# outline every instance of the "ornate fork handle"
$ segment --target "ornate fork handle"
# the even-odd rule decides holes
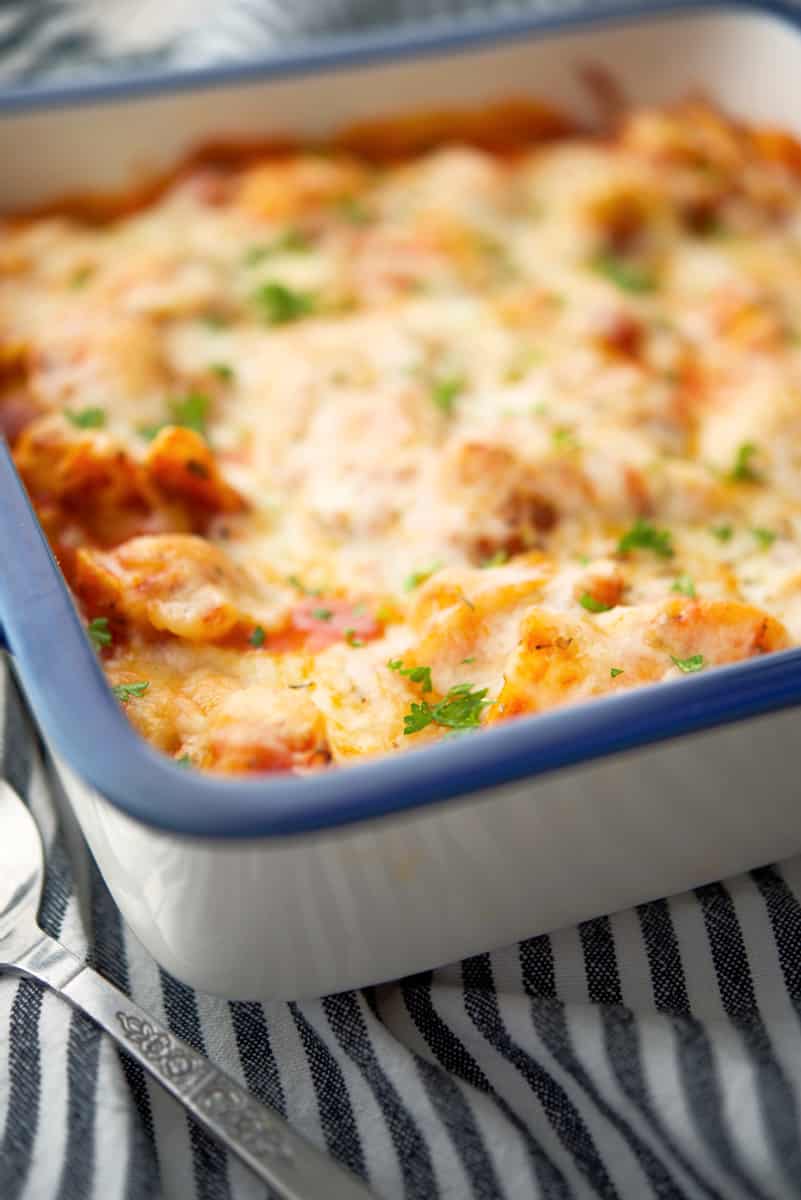
[[[237,1154],[283,1200],[369,1200],[370,1194],[364,1184],[298,1135],[278,1116],[254,1099],[246,1090],[185,1043],[180,1040],[59,943],[44,936],[16,961],[14,969],[41,980],[93,1019],[192,1113],[210,1134]]]

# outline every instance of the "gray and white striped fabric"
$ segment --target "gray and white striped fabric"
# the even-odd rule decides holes
[[[489,11],[511,15],[530,12],[546,15],[589,10],[625,8],[632,0],[0,0],[0,80],[20,82],[36,78],[74,79],[104,73],[173,66],[188,67],[207,63],[241,61],[301,40],[423,20],[470,19]],[[659,0],[637,0],[639,8]]]
[[[45,839],[49,863],[40,923],[286,1117],[304,1134],[367,1179],[379,1197],[415,1200],[562,1200],[600,1197],[604,1200],[781,1200],[801,1194],[801,860],[770,866],[741,877],[380,988],[295,1004],[229,1003],[193,992],[162,971],[125,927],[73,825],[59,781],[0,657],[0,770],[32,807]],[[220,1150],[88,1021],[33,983],[0,976],[0,1200],[257,1200],[265,1190]],[[280,41],[391,20],[470,13],[486,8],[557,10],[583,0],[537,0],[482,5],[466,0],[170,0],[0,0],[0,81],[250,57]]]
[[[600,1197],[604,1200],[777,1200],[801,1195],[801,860],[767,867],[743,876],[382,987],[300,1003],[231,1003],[193,992],[158,967],[127,930],[72,825],[57,775],[43,750],[4,663],[0,715],[3,774],[32,807],[46,840],[48,867],[40,922],[189,1042],[231,1073],[321,1147],[365,1177],[384,1200],[563,1200]],[[86,1019],[33,982],[0,976],[0,1198],[19,1200],[256,1200],[265,1190],[211,1141]]]

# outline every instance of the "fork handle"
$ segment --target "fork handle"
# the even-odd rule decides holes
[[[358,1179],[295,1133],[283,1119],[265,1107],[239,1084],[174,1035],[130,999],[54,939],[43,936],[15,964],[15,969],[44,983],[90,1017],[167,1090],[218,1140],[245,1162],[271,1189],[278,1200],[369,1200],[371,1193]]]

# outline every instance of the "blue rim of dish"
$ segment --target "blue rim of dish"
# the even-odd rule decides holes
[[[68,590],[35,517],[4,442],[0,441],[0,622],[33,713],[56,748],[90,785],[126,814],[148,825],[185,836],[232,838],[292,836],[367,821],[540,776],[550,772],[801,703],[801,649],[793,649],[680,680],[641,688],[528,718],[425,748],[306,777],[280,775],[229,780],[180,768],[153,750],[134,732],[111,693]],[[725,4],[675,0],[668,5],[546,18],[500,19],[433,33],[415,27],[395,34],[343,39],[291,55],[245,65],[94,83],[76,88],[17,89],[0,97],[0,115],[93,102],[103,103],[163,92],[259,81],[275,77],[427,54],[450,53],[531,35],[696,12],[750,11],[784,18],[797,29],[801,23],[799,11],[777,0],[730,0]]]

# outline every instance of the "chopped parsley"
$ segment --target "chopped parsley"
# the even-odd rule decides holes
[[[404,590],[409,591],[413,590],[424,583],[436,573],[443,565],[441,562],[436,562],[429,567],[418,570],[411,573],[404,582]]]
[[[313,619],[320,621],[327,622],[331,620],[334,614],[332,610],[324,607],[320,607],[312,610],[311,615]]]
[[[592,261],[592,269],[622,290],[633,294],[650,292],[656,289],[656,280],[653,274],[646,268],[619,256],[610,251],[599,253]]]
[[[98,617],[91,620],[87,627],[88,636],[97,650],[112,643],[112,636],[109,626],[108,618],[103,617]]]
[[[308,596],[319,597],[322,593],[322,589],[310,589],[301,581],[297,575],[292,574],[287,577],[287,582],[299,591]]]
[[[226,382],[230,382],[234,379],[235,373],[233,368],[228,364],[220,362],[209,364],[209,370],[215,374],[222,380]]]
[[[76,269],[71,276],[69,282],[70,287],[77,290],[83,288],[89,281],[94,273],[95,268],[91,266],[86,265]]]
[[[254,245],[247,248],[242,259],[243,265],[247,267],[252,267],[257,265],[272,254],[273,250],[271,245]]]
[[[460,375],[452,375],[438,378],[432,381],[430,388],[431,399],[444,415],[451,415],[454,411],[456,400],[461,396],[465,389],[465,378]]]
[[[573,431],[565,428],[560,428],[553,430],[552,439],[554,445],[557,449],[564,450],[573,450],[578,449],[580,444]]]
[[[422,692],[425,693],[432,691],[433,687],[431,676],[431,668],[427,666],[404,668],[402,659],[391,659],[386,663],[390,670],[396,671],[401,675],[407,677],[411,682],[420,684]]]
[[[770,548],[776,539],[777,535],[774,531],[760,527],[751,528],[751,532],[761,548],[766,550]]]
[[[404,727],[403,731],[404,735],[410,735],[420,731],[432,723],[433,719],[433,710],[426,700],[419,703],[412,702],[409,712],[404,717]]]
[[[78,411],[64,410],[64,415],[75,427],[83,429],[100,428],[104,427],[106,422],[106,415],[104,410],[99,407],[88,407]]]
[[[693,578],[688,573],[683,573],[676,578],[672,584],[671,591],[693,598],[697,595]]]
[[[680,659],[671,655],[671,659],[675,666],[683,673],[694,673],[700,671],[705,665],[703,654],[697,654],[684,659]]]
[[[262,626],[256,625],[249,637],[249,641],[250,645],[256,648],[261,648],[264,644],[266,635]]]
[[[312,293],[293,289],[278,281],[273,280],[265,283],[254,293],[254,299],[267,323],[273,325],[288,324],[309,315],[315,310],[315,299]]]
[[[610,610],[615,605],[610,605],[598,600],[589,592],[584,592],[579,599],[580,605],[586,610],[593,613],[602,613]]]
[[[268,244],[251,246],[247,249],[243,259],[244,265],[250,267],[258,265],[266,259],[275,255],[285,253],[301,253],[310,249],[311,239],[302,231],[294,227],[290,227],[280,234]]]
[[[175,760],[175,765],[182,768],[188,768],[192,766],[191,758],[188,754],[184,754],[179,758]]]
[[[624,673],[624,670],[621,668],[614,667],[610,668],[610,678],[615,678]]]
[[[461,662],[463,664],[468,664],[476,662],[475,656],[465,657]]]
[[[502,548],[493,554],[485,559],[479,564],[480,568],[485,569],[496,567],[507,563],[509,558],[509,552]]]
[[[355,225],[365,225],[371,223],[373,215],[360,199],[350,196],[339,200],[336,207],[339,214],[342,218]]]
[[[725,543],[731,540],[734,531],[732,525],[725,523],[720,525],[711,527],[709,532],[720,541]]]
[[[671,535],[669,531],[658,529],[648,522],[638,518],[634,524],[621,538],[618,544],[618,552],[624,554],[633,549],[647,549],[662,557],[668,558],[673,556],[674,552]]]
[[[171,408],[174,424],[193,430],[202,436],[206,435],[206,422],[210,401],[205,394],[198,392],[192,392],[171,402]]]
[[[474,728],[480,725],[482,713],[492,702],[485,699],[488,689],[473,690],[472,684],[465,683],[453,686],[441,701],[433,705],[426,701],[411,704],[409,713],[404,716],[404,735],[410,735],[420,731],[432,723],[455,730],[464,730]]]
[[[345,630],[344,636],[347,644],[354,648],[362,648],[365,644],[364,640],[358,637],[357,631],[353,628],[350,628]]]
[[[147,440],[152,440],[165,428],[172,425],[190,429],[205,438],[207,433],[206,424],[209,409],[211,402],[208,396],[200,392],[189,392],[185,396],[176,398],[170,401],[170,411],[171,415],[169,420],[155,425],[140,427],[138,433]]]
[[[140,697],[149,689],[149,681],[140,681],[133,683],[116,685],[112,687],[112,691],[116,698],[126,704],[131,698]]]
[[[733,466],[729,476],[732,481],[739,482],[757,482],[759,477],[751,462],[753,457],[757,452],[757,447],[754,443],[745,442],[738,448]]]
[[[228,323],[227,317],[221,313],[209,312],[199,318],[208,329],[218,330],[226,327]]]

